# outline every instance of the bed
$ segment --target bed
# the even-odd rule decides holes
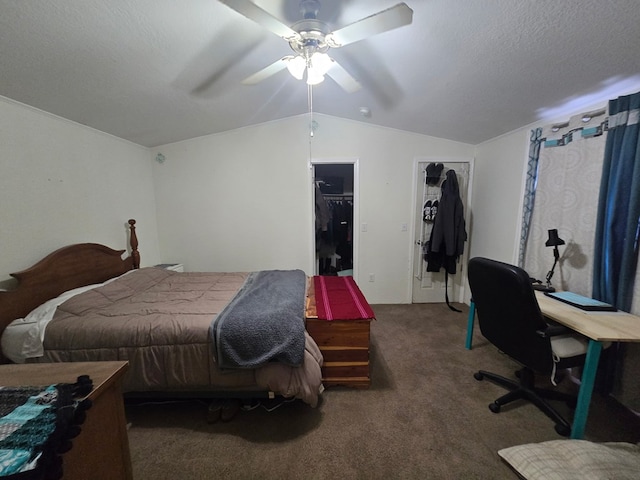
[[[30,268],[11,275],[19,282],[15,289],[0,292],[0,328],[3,356],[14,362],[58,362],[128,360],[130,365],[123,382],[124,393],[153,395],[246,396],[260,394],[299,398],[314,407],[323,388],[321,369],[323,358],[318,346],[305,330],[305,309],[309,279],[301,270],[248,272],[177,272],[159,267],[140,268],[140,258],[134,220],[129,220],[131,253],[123,259],[124,251],[93,243],[74,244],[57,250]]]

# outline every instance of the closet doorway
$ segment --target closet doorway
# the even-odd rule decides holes
[[[339,161],[332,160],[316,160],[312,162],[314,189],[314,225],[315,275],[326,275],[354,276],[356,235],[357,215],[356,203],[357,199],[357,161],[352,159]]]
[[[435,303],[444,302],[446,291],[451,302],[462,302],[467,281],[466,266],[468,257],[469,237],[465,243],[463,255],[459,258],[456,268],[456,274],[445,277],[444,268],[437,272],[428,272],[425,256],[425,250],[430,237],[438,207],[443,182],[448,171],[453,170],[458,181],[460,197],[463,202],[467,236],[470,230],[470,211],[469,200],[471,196],[471,182],[473,167],[473,159],[457,159],[419,158],[416,162],[415,212],[414,229],[416,236],[414,243],[412,293],[412,303]],[[429,178],[427,168],[430,164],[441,164],[442,168],[437,170],[437,178],[433,177]]]

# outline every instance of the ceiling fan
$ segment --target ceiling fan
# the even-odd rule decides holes
[[[224,4],[279,36],[288,42],[295,55],[285,56],[243,80],[242,84],[249,85],[256,84],[286,68],[296,79],[305,80],[308,85],[316,85],[324,80],[326,74],[347,92],[351,93],[361,89],[361,84],[327,53],[331,48],[338,48],[364,39],[368,37],[412,23],[413,11],[405,3],[401,3],[331,32],[329,25],[316,18],[320,8],[320,0],[300,0],[302,19],[289,27],[250,0],[219,0]]]

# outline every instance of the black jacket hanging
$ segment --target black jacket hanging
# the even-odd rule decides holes
[[[448,274],[456,274],[456,266],[459,256],[463,254],[464,246],[467,236],[465,225],[463,205],[459,192],[459,187],[455,170],[447,170],[445,179],[442,185],[442,193],[426,253],[427,267],[427,272],[438,272],[441,268],[445,268],[445,296],[446,302],[450,309],[459,312],[461,311],[450,305],[448,295]]]
[[[444,268],[448,274],[455,274],[457,260],[464,250],[464,243],[467,238],[464,216],[463,204],[459,192],[459,187],[455,170],[449,169],[446,174],[446,178],[442,185],[442,192],[427,251],[427,272],[437,272]]]

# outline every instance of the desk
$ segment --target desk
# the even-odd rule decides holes
[[[543,315],[589,338],[589,343],[578,396],[571,434],[571,439],[579,439],[583,438],[599,360],[602,349],[602,342],[640,342],[640,317],[624,312],[593,312],[585,311],[549,297],[545,296],[543,292],[535,291],[536,297]],[[467,329],[466,349],[471,349],[472,335],[474,326],[475,306],[472,301],[470,308]]]

